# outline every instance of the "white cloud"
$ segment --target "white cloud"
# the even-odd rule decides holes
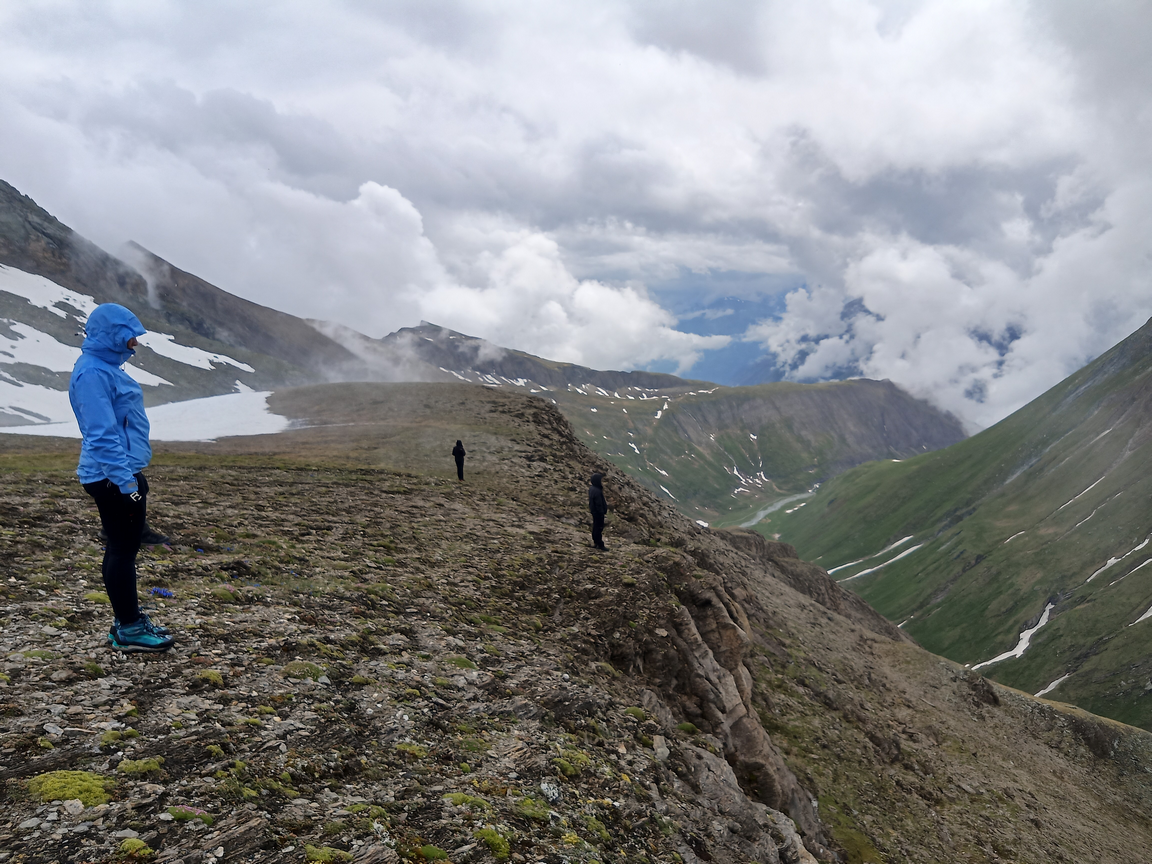
[[[460,331],[481,333],[492,342],[557,360],[612,369],[628,368],[664,360],[676,361],[681,372],[691,367],[702,349],[720,347],[730,342],[729,337],[691,335],[674,330],[675,319],[638,288],[609,286],[594,280],[578,280],[563,266],[556,242],[540,233],[525,233],[497,256],[484,256],[488,283],[482,287],[445,286],[422,293],[419,300],[425,318]]]
[[[1152,58],[1141,39],[1152,13],[1140,4],[997,0],[818,0],[808,3],[678,0],[665,4],[604,0],[575,4],[410,0],[380,5],[353,2],[208,4],[176,0],[52,0],[47,4],[0,6],[1,175],[85,235],[112,249],[129,238],[234,293],[298,314],[334,320],[376,334],[425,318],[499,342],[604,368],[670,361],[682,367],[713,344],[677,331],[655,287],[685,272],[731,271],[808,281],[781,321],[750,331],[811,377],[853,370],[892,378],[980,425],[996,419],[1119,339],[1152,312],[1147,280]]]

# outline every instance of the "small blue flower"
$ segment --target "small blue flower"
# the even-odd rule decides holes
[[[171,598],[175,595],[171,590],[161,587],[153,587],[149,590],[151,595],[163,598]]]

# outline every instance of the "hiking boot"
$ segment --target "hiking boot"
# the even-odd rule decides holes
[[[159,545],[167,545],[171,542],[170,538],[155,531],[149,526],[145,524],[141,540],[141,544],[150,546]]]
[[[114,626],[110,634],[109,644],[111,648],[125,652],[161,652],[169,650],[174,644],[174,637],[160,633],[158,629],[145,614],[131,625],[122,625]]]
[[[167,627],[155,624],[146,613],[141,613],[141,620],[145,620],[155,633],[164,636],[168,635],[172,632]],[[115,637],[115,630],[120,627],[120,622],[118,618],[114,618],[114,622],[110,628],[108,635],[109,642],[113,641]]]
[[[146,524],[143,531],[141,539],[141,545],[146,545],[150,546],[159,545],[167,545],[171,542],[170,538],[157,532]],[[99,533],[100,542],[107,543],[109,538],[105,530],[102,527]]]

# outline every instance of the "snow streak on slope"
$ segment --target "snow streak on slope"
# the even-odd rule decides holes
[[[1094,572],[1086,579],[1084,584],[1087,584],[1095,579],[1099,575],[1124,559],[1146,547],[1152,539],[1152,535],[1150,535],[1144,541],[1120,557],[1110,558],[1104,565]]]
[[[139,342],[157,354],[184,364],[211,371],[215,364],[227,364],[247,372],[255,372],[253,367],[225,355],[205,351],[201,349],[176,343],[172,335],[161,333],[149,332],[139,338]]]
[[[838,566],[827,571],[830,575],[838,571],[855,565],[883,554],[913,539],[913,535],[909,535],[897,541],[896,541],[878,552],[864,558]]]
[[[1000,662],[1007,659],[1021,657],[1029,646],[1031,639],[1036,632],[1048,623],[1051,611],[1054,607],[1055,603],[1049,602],[1046,606],[1038,623],[1033,627],[1025,630],[1020,634],[1017,645],[1012,649],[988,661],[983,662],[971,667],[974,671]]]
[[[907,549],[887,561],[853,575],[836,581],[841,582],[850,581],[875,572],[909,555],[926,545],[922,543]]]

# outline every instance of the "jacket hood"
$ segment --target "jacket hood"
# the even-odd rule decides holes
[[[86,327],[86,337],[82,345],[82,351],[114,365],[120,365],[134,355],[135,351],[127,347],[127,343],[130,339],[144,335],[147,331],[136,316],[128,309],[118,304],[106,303],[98,306],[89,316]]]
[[[591,485],[598,488],[602,488],[602,476],[599,472],[591,476],[590,481]]]

